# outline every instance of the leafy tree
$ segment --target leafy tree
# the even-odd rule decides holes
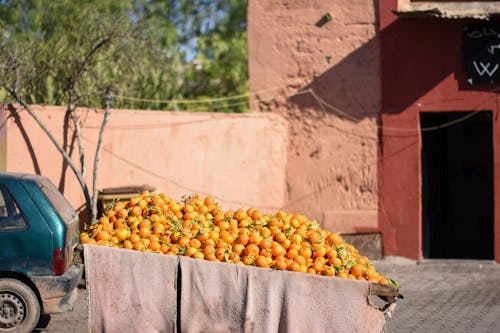
[[[64,105],[68,104],[69,92],[76,89],[79,93],[75,100],[70,102],[83,106],[102,106],[102,100],[96,97],[111,84],[116,94],[153,99],[167,98],[175,93],[179,83],[177,78],[181,68],[180,54],[176,50],[176,28],[170,21],[151,14],[145,9],[148,1],[91,0],[70,1],[66,0],[50,2],[33,0],[6,2],[0,6],[0,18],[11,39],[16,42],[26,42],[37,46],[37,56],[33,59],[37,68],[44,67],[45,72],[41,73],[36,80],[25,86],[27,102],[31,104],[43,104]],[[93,46],[90,36],[97,40],[111,30],[114,30],[120,40],[104,50],[92,55],[92,66],[82,73],[80,64]],[[73,76],[79,76],[78,87],[74,87]],[[114,107],[125,107],[118,101]]]
[[[246,13],[248,1],[226,0],[131,0],[127,1],[111,0],[44,1],[40,0],[25,0],[21,1],[0,1],[0,19],[10,39],[29,43],[38,42],[39,49],[35,61],[40,62],[37,66],[54,64],[66,58],[68,65],[46,73],[26,86],[26,99],[31,104],[43,104],[64,105],[69,102],[64,85],[72,84],[62,79],[75,69],[71,60],[82,56],[88,49],[87,32],[105,31],[118,22],[122,24],[117,31],[131,25],[134,30],[133,38],[113,45],[107,52],[125,55],[119,58],[110,57],[109,53],[102,53],[95,61],[95,66],[80,80],[78,90],[82,92],[75,102],[80,106],[101,106],[101,100],[95,97],[112,82],[117,99],[113,103],[113,107],[124,108],[241,112],[247,110],[247,98],[223,100],[209,104],[155,103],[150,101],[159,100],[163,101],[190,99],[202,100],[222,96],[244,95],[248,92]]]
[[[216,0],[212,1],[196,0],[186,0],[181,3],[181,11],[188,17],[177,23],[181,28],[181,36],[184,44],[190,45],[194,42],[192,66],[186,68],[185,79],[182,89],[182,96],[189,98],[208,98],[213,96],[236,95],[245,95],[248,89],[247,40],[247,1],[229,0]],[[222,100],[210,105],[206,105],[201,110],[205,111],[211,108],[221,111],[243,112],[247,110],[246,97],[239,100]],[[192,10],[196,8],[198,15],[193,15]]]

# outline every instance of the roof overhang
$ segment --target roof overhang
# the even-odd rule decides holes
[[[457,2],[425,1],[398,0],[398,8],[395,14],[402,17],[410,16],[423,17],[432,17],[454,19],[464,19],[468,18],[489,20],[493,15],[500,15],[500,1],[455,1]]]

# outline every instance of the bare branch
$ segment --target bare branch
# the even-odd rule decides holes
[[[94,161],[93,176],[93,189],[92,204],[93,202],[92,211],[92,216],[91,221],[95,221],[97,214],[97,195],[98,197],[97,182],[98,168],[101,149],[105,127],[108,121],[109,116],[110,112],[111,93],[109,90],[106,97],[104,117],[100,128]]]
[[[81,175],[84,179],[86,174],[85,156],[85,152],[81,133],[81,129],[80,120],[76,112],[76,108],[73,106],[69,107],[68,106],[67,112],[69,112],[73,123],[76,136],[78,144],[79,152],[79,156],[81,171]]]

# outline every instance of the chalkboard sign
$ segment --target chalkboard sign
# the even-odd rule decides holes
[[[463,54],[465,70],[468,84],[491,83],[500,82],[500,23],[486,23],[484,24],[475,24],[467,25],[463,30]]]

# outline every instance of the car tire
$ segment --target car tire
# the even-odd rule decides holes
[[[41,311],[39,301],[32,289],[27,285],[19,280],[8,278],[0,278],[0,332],[8,332],[31,333],[36,326],[39,320]]]

